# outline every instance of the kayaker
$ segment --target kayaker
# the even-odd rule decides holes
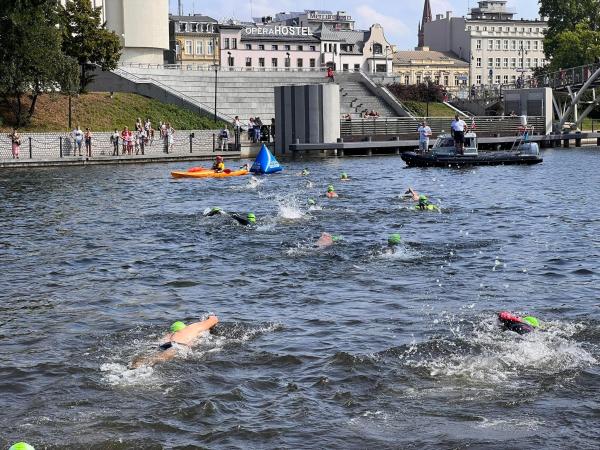
[[[463,155],[464,137],[465,133],[468,129],[467,124],[461,119],[460,119],[458,114],[456,114],[454,119],[451,124],[452,136],[453,136],[457,152],[458,155]]]
[[[525,334],[529,333],[533,331],[539,327],[539,320],[532,316],[527,316],[522,318],[512,314],[506,311],[503,311],[498,314],[498,319],[500,322],[503,330],[513,331],[519,334]]]
[[[176,356],[179,348],[191,348],[202,334],[212,329],[218,322],[218,318],[214,315],[208,317],[206,320],[193,323],[187,325],[183,322],[179,321],[174,322],[170,328],[170,333],[167,333],[161,340],[158,346],[158,350],[153,355],[136,357],[130,365],[130,369],[135,369],[144,366],[152,367],[157,364],[171,360]]]
[[[329,185],[327,188],[326,196],[329,198],[337,198],[338,196],[338,195],[335,191],[333,185]]]
[[[219,173],[223,172],[225,168],[224,161],[222,156],[218,155],[217,157],[216,155],[215,161],[211,169],[215,171],[215,173]]]

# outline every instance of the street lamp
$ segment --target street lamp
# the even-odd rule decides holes
[[[521,68],[516,70],[520,72],[521,72],[520,79],[520,87],[523,88],[524,86],[524,74],[526,70],[525,69],[524,65],[525,61],[525,57],[528,53],[528,51],[524,49],[524,43],[522,40],[520,43],[520,48],[518,53],[521,57]]]
[[[213,35],[212,39],[213,61],[213,66],[215,71],[215,75],[214,98],[214,121],[216,124],[217,120],[217,103],[218,81],[218,67],[216,61],[216,36]]]

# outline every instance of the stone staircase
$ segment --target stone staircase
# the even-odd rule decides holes
[[[395,117],[398,115],[388,105],[385,101],[371,93],[367,87],[360,81],[345,81],[340,83],[340,105],[342,114],[349,114],[353,116],[359,116],[372,110],[378,112],[383,117]]]

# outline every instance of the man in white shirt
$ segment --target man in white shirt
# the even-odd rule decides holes
[[[456,114],[454,119],[451,124],[452,133],[457,151],[457,153],[461,155],[463,154],[464,138],[465,133],[468,129],[467,125],[463,120],[459,118],[458,114]]]
[[[431,128],[427,124],[424,120],[421,125],[418,129],[419,135],[419,150],[423,152],[427,151],[429,147],[429,139],[432,134]]]

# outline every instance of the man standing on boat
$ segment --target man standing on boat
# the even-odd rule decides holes
[[[418,129],[419,135],[419,150],[424,153],[428,151],[429,147],[429,139],[432,134],[432,129],[428,126],[426,121],[424,120],[421,125]]]
[[[456,114],[454,119],[451,124],[452,136],[453,136],[457,152],[457,154],[463,155],[464,137],[465,133],[468,129],[467,124],[461,119],[460,119],[458,114]]]

